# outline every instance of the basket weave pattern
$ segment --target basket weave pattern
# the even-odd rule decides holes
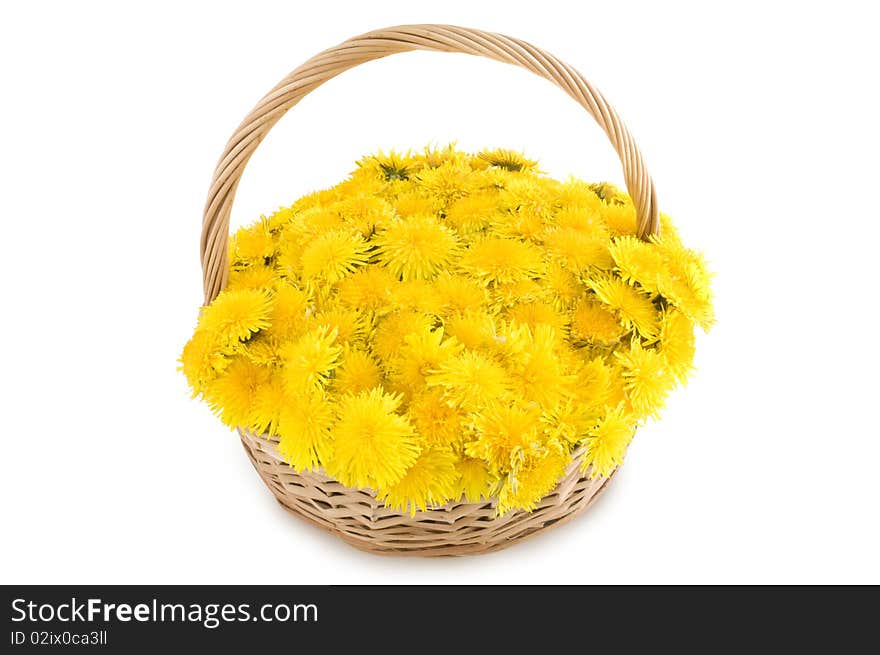
[[[638,221],[638,235],[643,238],[659,233],[659,214],[654,185],[632,136],[606,99],[581,74],[552,55],[524,41],[499,34],[448,25],[408,25],[369,32],[325,50],[295,69],[258,102],[230,139],[215,169],[204,211],[201,241],[201,255],[205,304],[210,303],[226,285],[229,272],[227,249],[230,213],[237,186],[252,154],[277,121],[313,89],[352,67],[396,53],[418,50],[463,53],[517,65],[550,81],[579,103],[605,132],[619,156]],[[412,515],[388,509],[367,490],[355,490],[316,472],[299,473],[282,460],[272,439],[239,430],[242,443],[256,470],[280,503],[294,515],[330,532],[361,550],[390,555],[462,555],[495,551],[571,519],[591,505],[606,487],[609,479],[589,479],[588,472],[580,472],[581,456],[577,453],[557,487],[531,512],[515,511],[496,518],[494,501],[453,503]]]
[[[406,556],[444,556],[483,553],[500,550],[550,527],[570,521],[594,502],[611,479],[597,478],[591,480],[580,472],[580,457],[575,457],[555,490],[545,497],[533,512],[515,511],[499,517],[495,516],[496,499],[478,503],[456,502],[413,515],[388,509],[369,491],[350,488],[318,472],[298,473],[281,458],[272,440],[239,429],[243,446],[256,470],[282,506],[298,517],[337,536],[359,549],[379,554]]]

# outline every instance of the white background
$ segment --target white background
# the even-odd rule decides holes
[[[2,286],[2,527],[0,579],[4,583],[503,583],[526,582],[633,583],[880,582],[878,368],[878,179],[877,22],[863,3],[739,2],[722,9],[712,3],[552,2],[325,2],[162,3],[5,3],[0,11]],[[451,560],[386,559],[364,554],[286,515],[259,481],[234,434],[222,427],[203,404],[191,400],[175,360],[193,325],[201,298],[198,246],[201,211],[214,165],[228,136],[259,97],[291,69],[321,49],[370,29],[412,22],[448,22],[511,34],[540,45],[577,67],[614,103],[638,141],[654,176],[663,210],[673,215],[689,243],[704,250],[716,273],[718,326],[699,343],[698,371],[688,388],[675,394],[663,418],[639,431],[621,474],[595,508],[566,526],[499,554]],[[563,92],[521,70],[460,55],[418,53],[372,63],[325,84],[289,113],[260,147],[243,178],[232,221],[237,226],[343,177],[362,153],[456,140],[465,149],[495,146],[523,149],[553,175],[622,182],[619,163],[598,127]]]

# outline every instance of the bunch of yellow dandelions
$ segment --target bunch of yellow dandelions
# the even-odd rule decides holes
[[[636,217],[630,198],[610,185],[548,179],[530,159],[505,149],[470,155],[449,147],[416,154],[380,154],[363,158],[349,178],[331,189],[314,193],[236,233],[229,243],[230,273],[228,287],[200,312],[196,331],[182,352],[181,366],[195,394],[203,397],[227,425],[278,438],[278,450],[296,470],[319,469],[350,487],[369,488],[390,507],[413,512],[453,501],[498,498],[498,514],[515,508],[531,510],[554,488],[577,452],[583,452],[581,467],[592,476],[609,476],[621,463],[638,423],[658,414],[669,391],[687,377],[693,362],[695,325],[707,329],[713,321],[708,275],[702,256],[684,247],[665,215],[660,237],[647,242],[636,238]]]

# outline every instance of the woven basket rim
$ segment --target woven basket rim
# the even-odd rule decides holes
[[[360,488],[352,487],[327,474],[323,469],[297,471],[281,454],[278,450],[279,438],[275,436],[264,434],[258,434],[245,428],[239,427],[235,429],[243,440],[260,441],[271,445],[269,450],[263,449],[264,453],[272,458],[278,463],[291,468],[301,478],[320,484],[338,484],[352,491],[366,494],[372,497],[390,514],[411,515],[410,511],[403,511],[388,507],[379,499],[375,490],[367,487]],[[447,512],[459,506],[466,505],[483,506],[491,505],[493,509],[497,507],[498,497],[485,497],[477,502],[466,500],[463,493],[459,500],[452,500],[441,505],[428,506],[427,510],[417,510],[416,514],[429,514],[433,512]],[[582,445],[570,452],[570,460],[566,465],[564,474],[560,477],[560,481],[570,474],[574,467],[580,468],[586,449]],[[585,471],[580,472],[583,477],[590,478],[592,467],[588,467]],[[511,509],[508,513],[522,510]]]

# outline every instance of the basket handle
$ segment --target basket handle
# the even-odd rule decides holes
[[[280,118],[310,92],[328,80],[357,65],[396,53],[419,50],[461,53],[480,56],[520,66],[554,83],[587,110],[605,132],[617,152],[622,163],[626,185],[636,210],[639,237],[646,238],[659,232],[658,208],[654,186],[638,148],[629,132],[616,113],[599,92],[575,70],[552,55],[519,39],[474,29],[444,25],[406,25],[373,31],[350,39],[315,56],[294,70],[258,102],[231,137],[215,170],[204,211],[201,241],[201,257],[206,305],[225,287],[228,279],[228,231],[231,208],[239,181],[249,159],[261,141]]]

